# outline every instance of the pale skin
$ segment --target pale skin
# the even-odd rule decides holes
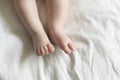
[[[52,43],[51,44],[51,40],[53,42],[62,49],[65,53],[69,54],[73,51],[77,49],[76,48],[74,44],[70,38],[65,34],[63,30],[64,30],[64,24],[66,20],[69,6],[69,0],[45,0],[47,8],[48,20],[48,27],[47,25],[48,31],[48,35],[47,35],[39,18],[38,10],[37,7],[36,0],[13,0],[13,3],[17,13],[24,24],[26,28],[30,34],[33,41],[33,43],[36,53],[40,56],[45,55],[51,53],[53,53],[55,49]],[[48,37],[49,35],[49,39]]]

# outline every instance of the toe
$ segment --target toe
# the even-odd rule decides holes
[[[48,51],[51,53],[54,52],[54,48],[52,44],[48,44],[47,47],[48,47]]]
[[[44,46],[45,54],[49,54],[47,46]]]
[[[66,52],[64,53],[70,54],[71,52],[71,51],[67,45],[64,45],[63,50]]]
[[[75,51],[75,45],[74,47],[73,43],[68,43],[69,50],[70,49],[73,51]]]
[[[41,53],[39,48],[37,48],[36,51],[37,55],[40,56],[41,56]]]
[[[40,50],[41,54],[44,55],[45,55],[45,51],[43,47],[41,47]]]

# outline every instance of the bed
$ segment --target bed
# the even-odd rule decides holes
[[[0,80],[120,80],[120,1],[118,0],[73,0],[71,5],[70,8],[69,18],[65,25],[65,29],[66,33],[75,43],[77,47],[77,50],[73,52],[69,55],[66,54],[60,49],[55,45],[56,50],[55,51],[55,52],[49,55],[43,56],[37,56],[34,51],[31,39],[28,33],[24,27],[24,26],[16,14],[10,0],[0,0]],[[46,25],[46,18],[45,13],[44,1],[40,0],[38,5],[40,12],[40,17],[42,17],[42,21],[44,26]]]

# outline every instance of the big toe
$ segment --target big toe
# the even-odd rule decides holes
[[[68,42],[68,46],[71,51],[75,51],[76,49],[75,45],[74,44],[70,42],[69,44]]]
[[[54,48],[52,44],[48,44],[47,47],[48,47],[48,51],[51,53],[54,52],[55,49]]]
[[[71,51],[67,44],[65,45],[62,47],[61,47],[64,51],[65,53],[70,54],[71,52]]]

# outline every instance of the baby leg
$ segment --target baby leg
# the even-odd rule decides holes
[[[49,35],[51,39],[56,44],[67,53],[70,53],[75,50],[75,46],[72,41],[64,32],[64,24],[66,20],[67,14],[68,16],[69,1],[70,0],[46,0],[46,2],[48,13],[48,23],[49,21],[48,25],[49,23],[48,29],[49,31]]]
[[[19,16],[27,29],[30,34],[32,38],[35,50],[38,55],[44,55],[50,53],[54,51],[54,48],[50,42],[46,34],[40,21],[37,8],[36,1],[37,0],[13,0],[13,3],[16,10]]]

